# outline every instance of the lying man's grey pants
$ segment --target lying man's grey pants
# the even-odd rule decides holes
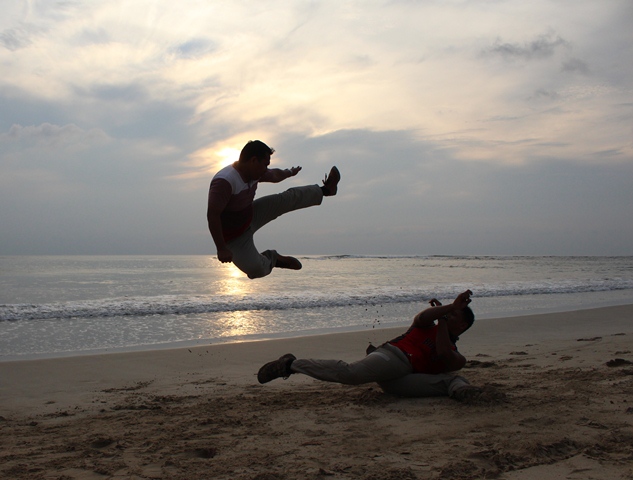
[[[411,364],[405,354],[395,346],[385,344],[374,351],[361,360],[351,363],[347,363],[340,360],[325,360],[297,359],[291,364],[292,373],[301,373],[320,380],[352,385],[377,382],[386,393],[406,397],[452,396],[456,390],[470,384],[463,377],[451,374],[429,374],[413,373]]]
[[[290,188],[284,192],[259,198],[253,202],[253,219],[248,229],[241,235],[227,244],[228,249],[233,253],[233,263],[251,279],[263,277],[269,274],[276,265],[278,253],[274,250],[266,250],[260,254],[256,249],[253,239],[253,234],[262,227],[279,216],[292,211],[322,204],[323,192],[318,185],[307,186]]]

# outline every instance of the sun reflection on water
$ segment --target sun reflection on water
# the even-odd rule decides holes
[[[257,316],[256,312],[250,311],[236,311],[232,312],[227,312],[219,317],[219,321],[223,322],[223,328],[227,337],[238,337],[260,333],[260,329],[257,320]]]
[[[246,275],[231,263],[229,264],[223,264],[221,267],[222,278],[213,286],[217,288],[217,293],[220,295],[242,297],[253,292],[252,283],[246,276]]]
[[[244,297],[253,293],[255,284],[242,272],[232,264],[223,264],[221,270],[223,275],[221,280],[217,282],[218,294],[233,297],[233,301],[239,303]],[[256,313],[250,310],[236,310],[226,312],[221,314],[217,317],[216,321],[223,324],[223,328],[228,336],[232,337],[257,333]]]

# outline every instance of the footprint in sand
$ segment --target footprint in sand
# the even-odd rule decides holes
[[[633,364],[631,361],[620,358],[616,358],[605,363],[609,367],[616,367],[625,365],[629,365]]]

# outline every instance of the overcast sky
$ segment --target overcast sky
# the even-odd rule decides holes
[[[0,0],[0,254],[216,254],[206,223],[206,198],[210,179],[219,168],[237,159],[238,150],[250,139],[261,139],[276,149],[271,166],[303,166],[301,174],[280,184],[260,184],[259,196],[297,185],[319,183],[334,164],[343,174],[338,194],[315,208],[287,214],[256,234],[259,249],[275,248],[285,254],[464,254],[633,255],[633,4],[632,0],[325,1],[22,1]]]

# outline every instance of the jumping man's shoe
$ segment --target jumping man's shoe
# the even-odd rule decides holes
[[[323,194],[326,196],[332,196],[336,195],[337,191],[337,186],[341,178],[340,173],[336,166],[333,166],[328,174],[323,181],[323,188],[328,191]]]
[[[295,270],[301,270],[302,266],[301,262],[297,259],[293,257],[280,255],[277,255],[276,266],[277,268],[281,268]]]
[[[261,367],[257,375],[259,383],[263,384],[280,377],[287,378],[293,373],[290,368],[292,363],[297,358],[292,354],[285,354],[278,359],[270,362]]]

